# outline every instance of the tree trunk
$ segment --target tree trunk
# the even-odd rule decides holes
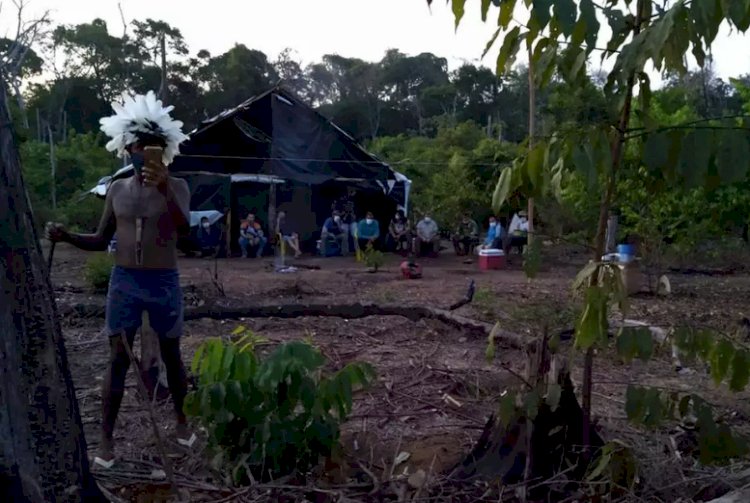
[[[607,223],[605,252],[606,254],[613,253],[616,248],[616,243],[618,227],[618,217],[615,215],[610,215]]]
[[[166,46],[166,37],[165,33],[162,33],[160,39],[161,65],[161,83],[159,95],[161,100],[166,103],[168,100],[168,82],[167,69]]]
[[[0,75],[0,215],[0,300],[0,324],[2,335],[0,346],[0,369],[3,377],[0,388],[0,493],[5,494],[4,501],[24,502],[55,501],[105,501],[90,472],[85,439],[49,276],[33,224],[33,217],[21,174],[20,159],[12,130],[7,102],[6,84]]]

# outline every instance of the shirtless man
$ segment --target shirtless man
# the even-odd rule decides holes
[[[163,112],[154,118],[129,115],[128,120],[112,124],[118,116],[102,120],[102,130],[114,137],[106,148],[130,155],[135,174],[130,178],[114,181],[108,189],[103,214],[97,230],[93,235],[68,232],[61,224],[47,224],[47,238],[54,242],[63,241],[86,251],[104,251],[117,230],[117,245],[107,298],[105,330],[109,337],[110,349],[109,368],[104,380],[102,394],[102,439],[99,453],[94,462],[104,467],[111,467],[114,461],[113,431],[124,392],[125,379],[130,361],[122,339],[124,334],[131,349],[144,310],[148,312],[150,324],[159,337],[161,356],[165,364],[170,392],[174,402],[177,424],[176,432],[179,443],[190,446],[196,437],[188,432],[183,404],[187,389],[185,372],[180,351],[183,317],[183,299],[179,281],[176,244],[178,236],[189,232],[189,190],[186,181],[169,176],[166,165],[171,161],[179,143],[186,137],[180,132],[181,122],[171,120],[168,115],[171,108],[163,109],[153,95],[134,97],[151,105],[148,109]],[[144,161],[144,149],[150,146],[163,148],[162,161]]]

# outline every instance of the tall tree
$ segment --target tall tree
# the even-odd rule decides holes
[[[20,162],[7,102],[7,82],[0,67],[0,155],[0,209],[3,215],[0,225],[0,324],[2,332],[0,367],[3,377],[0,387],[0,491],[7,501],[27,502],[50,501],[106,501],[89,470],[86,444],[49,275],[36,234],[20,167]]]

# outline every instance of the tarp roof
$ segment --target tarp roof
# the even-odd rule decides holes
[[[250,181],[250,177],[257,177],[256,183],[279,183],[285,180],[312,185],[334,181],[354,183],[359,187],[383,192],[393,198],[403,207],[407,208],[411,182],[403,175],[367,151],[342,129],[283,88],[278,85],[265,92],[202,122],[198,127],[189,133],[189,138],[181,147],[170,168],[171,174],[202,174],[206,180],[208,175],[231,178],[231,182]],[[104,197],[109,180],[130,176],[133,167],[127,165],[108,179],[103,179],[89,192]]]
[[[318,184],[337,179],[355,179],[369,181],[388,192],[388,180],[397,181],[397,175],[388,165],[362,148],[350,135],[279,85],[258,96],[254,97],[203,122],[189,134],[190,139],[181,146],[181,151],[170,168],[171,172],[196,171],[228,174],[241,173],[252,173],[269,175],[306,184]]]

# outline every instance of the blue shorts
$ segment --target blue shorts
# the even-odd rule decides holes
[[[183,320],[183,298],[179,280],[179,272],[175,269],[136,269],[114,266],[111,274],[107,296],[105,330],[108,336],[116,336],[125,331],[136,331],[141,325],[143,311],[148,312],[150,325],[159,337],[176,338],[182,336]]]

